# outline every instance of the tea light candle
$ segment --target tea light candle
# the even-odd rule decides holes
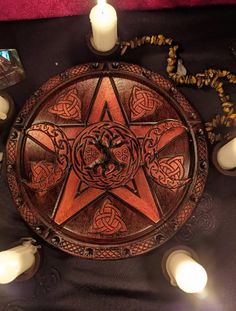
[[[217,161],[219,165],[222,169],[227,170],[235,169],[236,167],[236,138],[235,138],[231,140],[230,141],[220,148],[217,154]]]
[[[38,246],[32,245],[32,240],[23,241],[22,245],[13,248],[5,251],[0,252],[0,284],[6,284],[11,282],[19,276],[28,270],[34,265],[35,261],[35,255],[37,252]]]
[[[106,3],[106,0],[98,0],[97,6],[93,7],[90,13],[90,19],[92,27],[92,44],[95,49],[99,51],[104,52],[111,50],[115,45],[117,41],[117,17],[116,10],[110,5]]]
[[[0,97],[0,120],[5,120],[7,119],[7,115],[10,109],[10,105],[9,101],[5,98],[1,96]]]
[[[182,290],[187,293],[198,293],[202,292],[205,287],[207,283],[207,274],[204,268],[191,257],[191,254],[184,250],[178,250],[172,252],[168,257],[166,261],[166,269],[171,281],[172,286],[177,286]]]

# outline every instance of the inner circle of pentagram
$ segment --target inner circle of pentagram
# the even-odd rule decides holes
[[[138,141],[132,132],[120,124],[113,122],[99,122],[84,129],[75,141],[72,152],[74,168],[79,177],[89,186],[104,189],[116,188],[127,183],[130,179],[134,178],[135,175],[139,166],[140,158],[140,149]]]
[[[43,239],[61,250],[73,255],[89,259],[104,260],[120,259],[140,255],[159,246],[175,235],[192,214],[203,192],[208,170],[207,145],[199,115],[182,94],[167,80],[158,74],[147,70],[139,66],[122,63],[97,63],[76,66],[50,79],[27,101],[16,119],[9,136],[6,152],[6,168],[9,187],[16,206],[26,223]]]

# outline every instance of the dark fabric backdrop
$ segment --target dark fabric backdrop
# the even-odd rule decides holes
[[[235,207],[236,197],[235,177],[226,177],[218,173],[210,162],[209,177],[203,198],[193,216],[177,236],[158,249],[142,256],[126,260],[109,262],[89,261],[67,255],[38,239],[42,246],[43,258],[40,270],[33,279],[24,283],[14,283],[0,286],[0,311],[89,311],[93,310],[134,311],[235,311],[236,271],[236,211]],[[229,69],[236,73],[236,60],[229,47],[235,46],[236,34],[235,22],[236,14],[236,6],[191,9],[182,9],[146,12],[123,12],[119,14],[119,34],[122,39],[128,39],[138,35],[161,33],[174,38],[181,43],[183,48],[181,55],[187,67],[194,72],[210,67]],[[91,30],[87,16],[56,19],[0,23],[0,48],[16,48],[19,52],[25,68],[27,77],[23,82],[9,89],[9,93],[13,96],[18,110],[28,98],[46,79],[72,66],[97,59],[87,48],[84,36]],[[209,280],[207,297],[188,295],[171,286],[162,274],[161,263],[163,255],[169,248],[182,243],[193,248],[198,254],[202,263],[208,271]],[[0,250],[4,249],[23,236],[32,236],[33,234],[15,210],[6,181],[5,170],[3,170],[0,182]],[[136,63],[166,76],[165,69],[166,48],[142,47],[124,56],[121,61]],[[220,109],[219,101],[214,91],[206,90],[198,90],[184,87],[180,89],[201,114],[203,120],[208,120]],[[236,98],[236,89],[232,86],[227,86],[227,90]],[[120,60],[120,56],[112,56],[116,60]],[[3,135],[7,135],[7,128]]]
[[[27,19],[44,18],[75,15],[84,14],[88,14],[91,9],[97,2],[97,0],[39,0],[35,1],[29,0],[0,0],[0,20],[16,20]],[[231,4],[236,4],[236,0],[108,0],[108,2],[113,5],[116,9],[125,10],[141,10],[145,9],[148,10],[168,8],[181,7],[185,6],[190,7],[208,5]]]

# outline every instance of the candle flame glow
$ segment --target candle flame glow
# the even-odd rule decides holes
[[[97,4],[100,6],[104,6],[106,4],[106,0],[97,0]]]
[[[176,273],[176,282],[180,289],[187,293],[201,293],[204,289],[207,283],[207,278],[208,280],[207,274],[205,270],[201,265],[196,262],[182,262],[178,267]]]

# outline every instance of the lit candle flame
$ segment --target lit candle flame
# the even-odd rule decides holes
[[[92,33],[91,44],[97,51],[104,52],[111,50],[115,47],[117,40],[117,17],[116,10],[109,4],[104,0],[97,0],[97,4],[92,9],[90,13],[90,19],[92,26]]]
[[[106,4],[106,0],[97,0],[97,4],[100,6],[104,6]]]

